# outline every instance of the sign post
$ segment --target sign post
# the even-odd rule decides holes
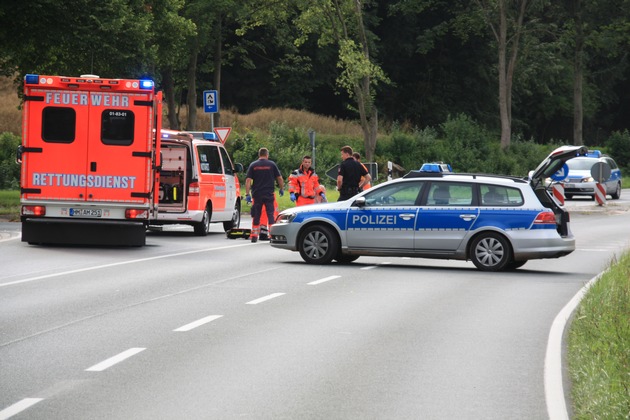
[[[219,104],[218,91],[216,90],[207,90],[203,92],[204,113],[211,113],[211,119],[210,117],[211,125],[211,131],[214,131],[214,114],[218,112],[219,108]]]

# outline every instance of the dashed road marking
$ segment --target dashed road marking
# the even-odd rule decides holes
[[[341,277],[342,276],[334,275],[332,276],[331,276],[317,280],[307,283],[309,285],[315,285],[330,281]]]
[[[185,325],[173,330],[175,332],[186,332],[211,322],[224,316],[222,315],[211,315]]]
[[[103,361],[91,367],[86,369],[86,371],[103,371],[114,365],[123,361],[145,350],[147,348],[131,348],[117,355]]]
[[[286,294],[284,293],[275,293],[268,295],[251,301],[246,303],[246,304],[253,305],[261,303],[275,298]]]
[[[43,400],[43,398],[26,398],[6,408],[0,412],[0,420],[5,420],[25,410]]]

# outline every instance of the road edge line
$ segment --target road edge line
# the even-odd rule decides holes
[[[550,420],[569,420],[563,383],[562,350],[563,337],[567,322],[588,290],[607,270],[589,280],[558,313],[553,322],[549,333],[544,364],[544,387],[547,411]]]

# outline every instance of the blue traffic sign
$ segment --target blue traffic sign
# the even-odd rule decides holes
[[[217,90],[209,90],[203,92],[203,96],[204,112],[207,113],[218,113],[218,105],[219,103],[218,98],[218,94]]]
[[[550,176],[551,179],[555,181],[561,181],[567,178],[568,177],[569,169],[567,164],[565,163],[560,170]]]

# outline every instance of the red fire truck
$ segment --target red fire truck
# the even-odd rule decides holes
[[[22,240],[29,243],[86,244],[123,245],[140,246],[145,244],[146,229],[150,220],[157,217],[162,101],[162,94],[155,92],[153,81],[136,79],[106,79],[91,75],[78,77],[48,76],[27,74],[24,83],[23,138],[18,154],[22,162],[21,177],[21,206]]]

